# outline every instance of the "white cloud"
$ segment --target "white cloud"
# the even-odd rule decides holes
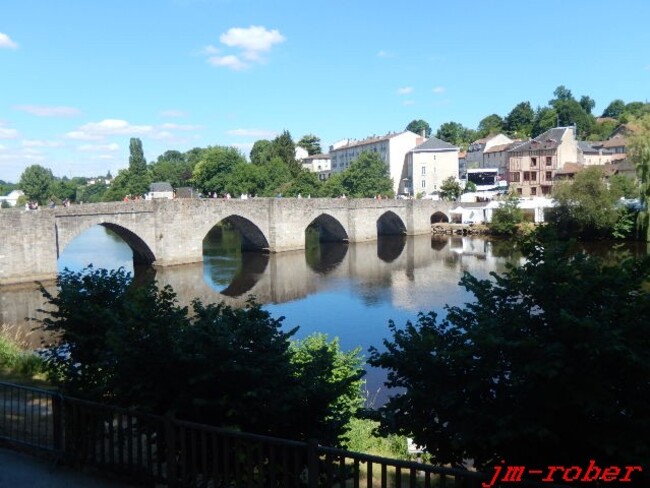
[[[393,52],[384,50],[379,50],[381,51],[378,51],[376,56],[382,58],[390,58],[395,56],[395,54]]]
[[[5,48],[16,49],[18,48],[18,44],[13,41],[8,35],[1,32],[0,33],[0,48]]]
[[[12,107],[16,110],[24,111],[36,116],[45,117],[71,117],[79,114],[80,110],[73,107],[61,106],[52,106],[30,105],[20,105]]]
[[[412,93],[414,90],[412,87],[408,86],[407,87],[403,87],[398,89],[397,92],[397,94],[402,95],[404,95]]]
[[[228,135],[235,136],[251,137],[266,138],[273,138],[277,136],[277,132],[268,130],[260,129],[233,129],[226,132]]]
[[[91,159],[96,160],[112,160],[116,158],[112,155],[108,154],[102,154],[100,155],[95,155],[91,157]]]
[[[19,133],[16,129],[8,128],[7,128],[3,126],[4,124],[0,122],[0,139],[13,139],[18,137]]]
[[[224,44],[231,47],[238,47],[242,49],[247,59],[257,59],[258,53],[269,51],[274,44],[283,43],[286,39],[282,36],[278,30],[268,30],[262,26],[252,26],[248,28],[232,28],[220,36],[220,41]]]
[[[27,140],[22,140],[22,146],[25,147],[62,147],[63,143],[59,141],[41,140],[29,140],[25,139]]]
[[[76,147],[78,151],[87,152],[115,151],[119,150],[119,145],[116,143],[112,143],[108,144],[87,144]]]
[[[173,118],[179,117],[183,117],[187,116],[187,113],[181,110],[173,109],[167,109],[169,110],[164,110],[160,112],[160,115],[164,117],[175,117]]]
[[[403,103],[403,105],[407,106],[414,105],[414,101],[412,100],[405,100]]]
[[[436,86],[438,87],[434,87],[432,91],[435,93],[440,94],[445,92],[445,88],[441,86]]]
[[[226,67],[231,69],[235,71],[239,71],[244,69],[248,67],[248,65],[240,60],[237,56],[232,55],[222,56],[224,57],[215,56],[208,58],[208,62],[214,66],[221,67]]]
[[[105,119],[99,122],[93,122],[80,126],[77,130],[66,133],[66,138],[81,140],[101,140],[107,136],[116,135],[139,135],[153,132],[153,127],[149,125],[133,125],[124,120],[116,119]]]
[[[204,54],[213,55],[219,53],[220,51],[218,48],[212,45],[208,45],[203,48],[203,50]]]
[[[250,67],[251,63],[258,63],[263,62],[261,54],[270,51],[273,45],[284,42],[286,39],[277,29],[269,30],[262,26],[251,26],[247,28],[233,27],[221,35],[219,39],[221,43],[231,48],[240,49],[239,53],[234,54],[216,55],[221,53],[221,50],[215,46],[209,45],[203,48],[203,52],[209,56],[207,61],[214,66],[221,67],[225,67],[237,71]]]
[[[2,145],[0,145],[0,151],[2,151],[6,149],[6,146]]]

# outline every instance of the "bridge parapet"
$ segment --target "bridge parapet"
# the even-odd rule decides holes
[[[9,209],[0,212],[0,284],[55,279],[57,270],[57,259],[71,241],[90,227],[97,225],[108,227],[122,237],[133,250],[135,263],[162,266],[199,262],[203,260],[203,239],[213,226],[227,219],[241,231],[246,247],[278,252],[305,249],[305,229],[312,224],[317,224],[322,228],[321,235],[322,239],[365,242],[377,239],[378,233],[402,232],[411,235],[430,233],[431,216],[438,211],[448,216],[452,203],[426,200],[401,200],[296,198],[255,198],[246,200],[230,199],[187,199],[117,202],[77,205],[32,211]]]

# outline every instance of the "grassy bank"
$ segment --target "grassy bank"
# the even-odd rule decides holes
[[[12,327],[3,324],[0,328],[0,379],[16,382],[31,384],[40,384],[44,382],[44,377],[42,373],[42,361],[40,357],[32,351],[24,349],[25,343],[23,339],[12,332]]]

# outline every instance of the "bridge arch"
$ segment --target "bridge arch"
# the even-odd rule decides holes
[[[450,220],[448,215],[441,211],[436,211],[436,212],[432,214],[430,218],[430,222],[431,224],[440,223],[449,223]]]
[[[319,240],[322,242],[347,242],[350,240],[346,230],[340,222],[340,221],[328,214],[323,213],[311,221],[307,228],[317,228],[319,235]]]
[[[270,247],[269,241],[260,228],[255,223],[248,219],[239,215],[233,214],[235,215],[230,215],[220,220],[211,226],[204,235],[203,239],[207,236],[207,232],[216,225],[223,222],[232,225],[235,229],[239,231],[241,238],[241,251],[268,251]]]
[[[65,228],[61,222],[57,222],[56,228],[57,232],[57,258],[61,256],[66,247],[78,236],[95,226],[100,225],[110,230],[120,237],[131,249],[133,253],[133,265],[141,265],[150,266],[156,261],[156,257],[150,245],[132,229],[120,224],[100,219],[94,222],[85,222],[81,225],[74,226],[74,228]]]
[[[377,221],[377,236],[386,235],[405,235],[407,230],[403,221],[397,214],[392,211],[387,211],[380,216]]]

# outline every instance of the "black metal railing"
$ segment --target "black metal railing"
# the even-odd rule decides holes
[[[480,488],[489,478],[485,474],[347,451],[318,445],[317,441],[301,442],[233,431],[62,396],[54,392],[0,382],[0,439],[57,452],[63,460],[74,465],[92,466],[145,483],[156,483],[172,487],[271,487],[408,488]],[[558,485],[520,481],[517,486],[554,488]],[[514,485],[511,480],[503,486]]]

